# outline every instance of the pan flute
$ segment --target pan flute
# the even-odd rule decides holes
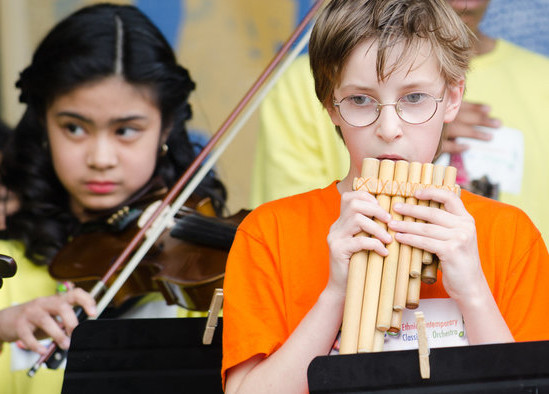
[[[428,283],[435,283],[437,277],[438,261],[431,253],[396,242],[394,238],[394,232],[388,230],[394,240],[386,246],[390,254],[384,257],[372,251],[361,251],[353,255],[350,261],[346,297],[341,334],[340,354],[382,351],[385,331],[396,332],[400,330],[402,311],[405,307],[411,309],[417,308],[419,304],[419,293],[421,281]],[[432,187],[443,188],[459,195],[460,189],[455,183],[456,168],[423,163],[372,159],[366,158],[363,163],[361,177],[354,180],[353,190],[365,190],[374,195],[381,207],[390,212],[395,220],[415,221],[408,217],[403,218],[392,210],[392,206],[399,202],[439,207],[439,203],[432,201],[419,201],[413,197],[417,190]],[[386,228],[385,222],[375,221]],[[355,236],[368,236],[362,232]]]

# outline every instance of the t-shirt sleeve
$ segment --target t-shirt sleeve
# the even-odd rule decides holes
[[[501,312],[507,323],[516,341],[549,340],[549,315],[547,311],[547,305],[549,301],[549,287],[546,282],[549,277],[549,256],[546,246],[540,233],[524,213],[518,211],[514,232],[515,238],[512,258],[503,282],[504,286],[494,292],[500,296],[496,298]]]

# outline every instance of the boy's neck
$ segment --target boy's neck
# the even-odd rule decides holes
[[[349,174],[339,182],[337,184],[337,188],[340,194],[342,194],[345,192],[354,190],[353,189],[353,183],[355,176],[349,173]],[[360,174],[356,175],[360,177]]]

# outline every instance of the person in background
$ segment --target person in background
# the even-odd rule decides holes
[[[546,243],[549,239],[549,207],[540,196],[549,195],[549,178],[538,175],[549,152],[549,135],[544,112],[549,102],[549,59],[501,39],[495,39],[484,34],[478,28],[490,1],[446,0],[478,38],[474,43],[474,54],[466,79],[464,102],[455,120],[445,126],[441,164],[452,164],[461,169],[458,179],[464,187],[517,206],[528,214],[542,233]],[[252,177],[251,200],[252,208],[264,202],[325,186],[346,174],[349,168],[349,156],[342,139],[334,131],[329,115],[316,99],[308,55],[303,55],[293,63],[261,105],[260,128]]]
[[[545,0],[516,0],[512,1],[504,0],[491,0],[480,26],[480,30],[492,37],[499,37],[535,52],[549,57],[549,3]]]
[[[19,205],[14,193],[7,190],[0,180],[0,233],[5,229],[5,217],[9,214],[13,213],[18,209]],[[10,127],[6,124],[0,120],[0,152],[3,152],[8,140],[12,136],[12,131]],[[1,153],[0,155],[0,162],[1,160]]]
[[[3,150],[6,144],[6,143],[10,136],[12,131],[10,127],[2,121],[0,119],[0,150]]]
[[[186,121],[192,116],[188,98],[195,86],[187,70],[178,64],[171,48],[156,26],[136,7],[104,3],[83,8],[60,22],[47,34],[34,53],[31,64],[23,71],[17,84],[21,92],[20,99],[27,107],[4,152],[1,168],[3,182],[18,198],[21,207],[8,217],[5,239],[0,242],[0,253],[12,256],[17,261],[19,272],[0,292],[0,341],[4,342],[0,363],[1,390],[13,394],[60,393],[64,370],[41,368],[32,379],[27,376],[27,371],[45,351],[50,337],[63,349],[68,349],[71,333],[78,323],[72,306],[82,306],[88,315],[95,316],[95,301],[85,290],[55,280],[48,272],[48,266],[61,248],[88,224],[105,224],[103,219],[157,185],[171,187],[196,156],[187,135]],[[117,308],[108,308],[109,317],[180,317],[205,315],[175,306],[168,306],[159,293],[132,298]],[[217,212],[224,207],[225,187],[213,176],[208,176],[194,192],[200,197],[210,197]]]
[[[521,209],[464,191],[459,195],[439,188],[428,188],[414,193],[419,200],[435,200],[445,208],[400,203],[392,205],[395,213],[426,222],[405,221],[389,214],[366,190],[353,190],[353,180],[361,174],[363,158],[428,163],[435,158],[440,147],[443,125],[454,120],[460,108],[466,71],[473,47],[470,31],[444,0],[333,0],[326,5],[315,23],[309,44],[310,58],[317,96],[341,134],[350,158],[349,170],[346,176],[323,188],[265,203],[251,212],[240,225],[229,255],[224,285],[223,372],[226,393],[307,393],[307,367],[314,357],[337,352],[337,340],[342,321],[350,257],[364,249],[387,257],[386,245],[394,239],[383,225],[393,232],[395,241],[437,254],[443,273],[434,284],[422,286],[419,311],[429,304],[429,319],[436,324],[448,319],[462,324],[465,335],[453,336],[465,345],[549,339],[549,319],[545,312],[549,291],[542,278],[549,276],[549,255],[540,233]],[[400,345],[417,348],[417,343],[401,339]],[[439,345],[448,346],[452,338],[447,335]],[[414,320],[403,320],[403,324],[411,324]],[[369,236],[354,236],[362,232]]]

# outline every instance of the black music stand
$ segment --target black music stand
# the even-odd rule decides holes
[[[404,393],[408,394],[431,393],[451,393],[455,394],[472,393],[549,393],[549,341],[530,342],[430,349],[430,362],[431,378],[423,380],[420,375],[417,350],[395,351],[376,353],[316,357],[307,369],[310,394],[341,393]]]
[[[173,319],[122,319],[86,321],[80,324],[73,332],[65,371],[62,394],[157,393],[222,393],[221,378],[221,342],[222,320],[219,320],[211,345],[202,345],[202,338],[207,318],[175,318]]]

